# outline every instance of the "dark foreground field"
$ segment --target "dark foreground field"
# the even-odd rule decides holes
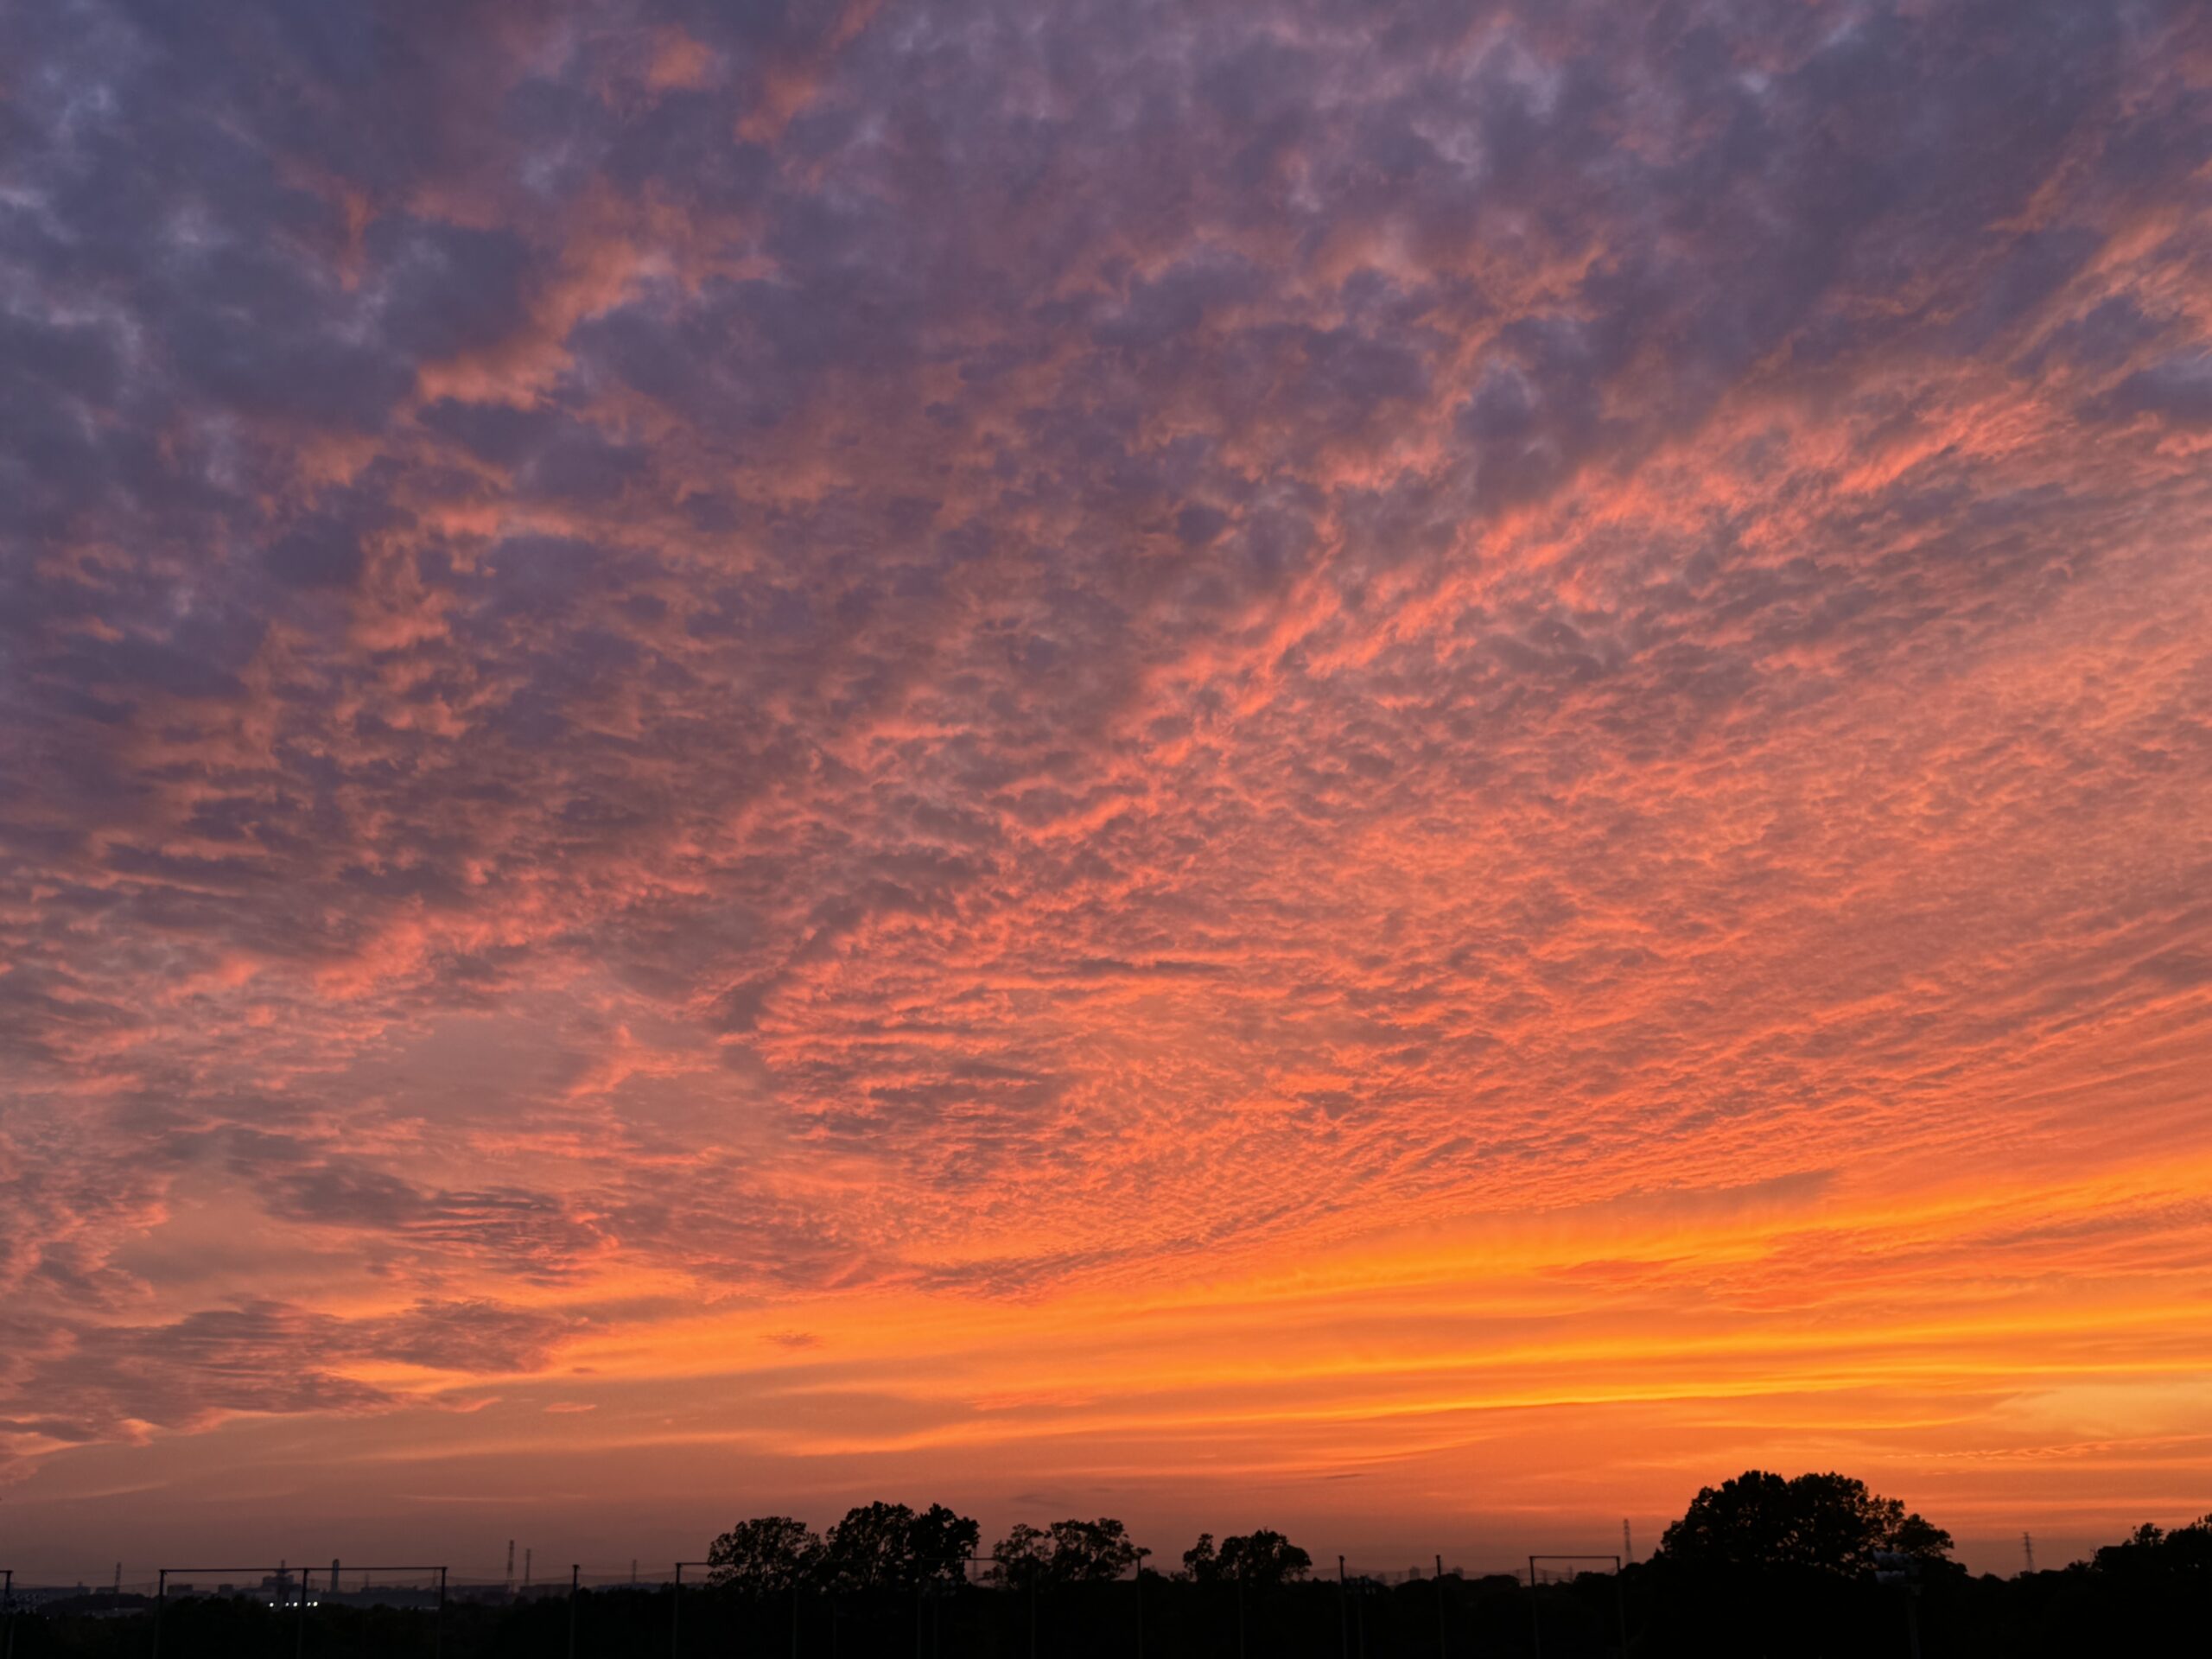
[[[763,1600],[706,1589],[621,1589],[492,1605],[454,1601],[442,1611],[318,1605],[304,1618],[245,1599],[171,1601],[156,1620],[150,1607],[94,1603],[19,1613],[9,1659],[861,1659],[973,1655],[982,1659],[1108,1659],[1108,1656],[1248,1656],[1248,1659],[1594,1659],[1620,1653],[1624,1628],[1630,1656],[1908,1656],[1916,1635],[1925,1659],[2113,1655],[2201,1655],[2212,1650],[2212,1595],[2190,1581],[2132,1583],[2077,1568],[2006,1580],[1950,1573],[1925,1583],[1910,1605],[1904,1588],[1812,1573],[1709,1573],[1645,1565],[1530,1591],[1513,1578],[1426,1580],[1393,1586],[1313,1580],[1254,1592],[1160,1578],[1053,1587],[1036,1595],[964,1586],[932,1594],[805,1593]]]

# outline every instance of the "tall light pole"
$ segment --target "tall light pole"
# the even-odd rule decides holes
[[[1143,1623],[1145,1560],[1152,1552],[1142,1547],[1135,1547],[1135,1654],[1141,1659],[1144,1649],[1144,1626]]]

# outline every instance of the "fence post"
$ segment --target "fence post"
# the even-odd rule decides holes
[[[580,1564],[572,1564],[571,1593],[569,1604],[568,1641],[567,1652],[569,1659],[575,1659],[577,1605],[580,1592]]]
[[[162,1623],[165,1602],[165,1592],[167,1569],[158,1569],[156,1601],[154,1615],[152,1646],[154,1659],[159,1659],[161,1645]]]
[[[1536,1594],[1537,1577],[1535,1557],[1532,1555],[1529,1559],[1529,1580],[1532,1617],[1533,1646],[1533,1659],[1541,1659],[1541,1611]]]
[[[442,1624],[447,1599],[448,1568],[442,1565],[439,1569],[438,1599],[434,1620],[434,1659],[442,1659]]]
[[[1340,1649],[1344,1659],[1351,1659],[1350,1619],[1344,1555],[1339,1554],[1339,1577]]]
[[[1440,1659],[1446,1659],[1447,1649],[1444,1573],[1440,1552],[1435,1558],[1435,1577],[1434,1581],[1437,1614],[1438,1649]]]

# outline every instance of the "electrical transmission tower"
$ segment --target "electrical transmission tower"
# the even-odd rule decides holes
[[[2033,1574],[2036,1571],[2031,1535],[2024,1530],[2022,1538],[2024,1562],[2024,1570],[2027,1574]]]
[[[1623,1557],[1624,1561],[1635,1560],[1630,1521],[1624,1517],[1622,1522],[1623,1550]]]

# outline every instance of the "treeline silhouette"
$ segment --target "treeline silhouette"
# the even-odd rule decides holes
[[[1951,1560],[1948,1534],[1845,1476],[1752,1472],[1700,1492],[1649,1561],[1569,1577],[1441,1574],[1388,1583],[1325,1567],[1279,1532],[1201,1537],[1172,1562],[1158,1561],[1112,1517],[1016,1526],[987,1551],[977,1522],[941,1505],[864,1504],[822,1533],[784,1515],[741,1520],[709,1546],[703,1584],[630,1586],[448,1604],[439,1611],[318,1604],[312,1611],[248,1597],[197,1597],[165,1605],[157,1624],[104,1598],[17,1612],[3,1637],[8,1659],[707,1659],[708,1656],[961,1659],[1537,1659],[1777,1656],[2152,1655],[2204,1653],[2212,1615],[2212,1515],[2169,1532],[2150,1525],[2067,1567],[2006,1578],[1973,1575]]]

